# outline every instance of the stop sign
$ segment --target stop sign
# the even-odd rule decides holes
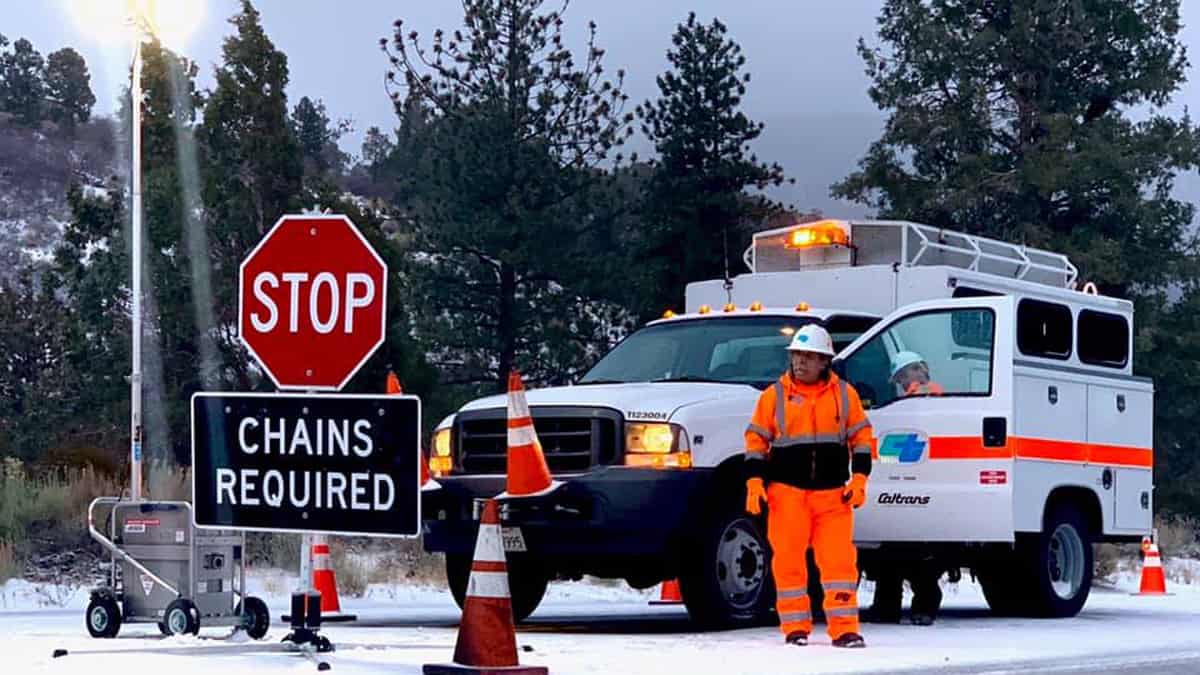
[[[341,215],[289,215],[281,218],[241,264],[239,279],[239,336],[279,389],[340,390],[384,341],[387,276],[385,264],[349,219]]]

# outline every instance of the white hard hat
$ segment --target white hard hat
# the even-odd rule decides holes
[[[901,351],[893,358],[891,376],[893,378],[905,368],[911,365],[924,362],[923,357],[918,353],[911,351]]]
[[[810,352],[834,356],[835,352],[830,334],[821,326],[814,324],[807,324],[800,328],[794,335],[787,349],[790,352]]]

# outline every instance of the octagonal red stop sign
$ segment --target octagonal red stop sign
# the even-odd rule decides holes
[[[241,264],[239,278],[239,336],[279,389],[340,390],[384,341],[387,276],[386,265],[349,219],[341,215],[291,215],[282,217]]]

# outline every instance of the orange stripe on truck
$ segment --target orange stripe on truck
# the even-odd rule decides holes
[[[984,447],[981,437],[930,437],[929,442],[929,458],[933,460],[944,459],[1008,459],[1015,458],[1081,463],[1119,465],[1146,468],[1153,467],[1153,450],[1149,448],[1128,447],[1031,438],[1010,437],[1005,447]]]
[[[1010,446],[998,447],[984,447],[981,437],[930,437],[929,442],[929,459],[1008,459],[1012,457]]]
[[[1119,465],[1148,468],[1153,467],[1153,450],[1149,448],[1141,448],[1023,438],[1017,440],[1016,456],[1020,458],[1083,463]]]

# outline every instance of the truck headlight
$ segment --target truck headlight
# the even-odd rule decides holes
[[[626,425],[625,444],[625,465],[658,468],[688,468],[692,465],[689,442],[685,431],[678,425],[666,423],[631,423]]]
[[[434,432],[430,462],[430,473],[437,477],[448,475],[452,470],[451,443],[451,429],[448,427]]]

